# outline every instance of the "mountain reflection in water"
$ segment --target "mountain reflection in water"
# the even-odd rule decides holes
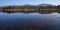
[[[0,30],[60,30],[60,14],[58,13],[45,14],[35,13],[30,13],[26,14],[22,13],[13,13],[9,14],[1,12],[0,13]]]

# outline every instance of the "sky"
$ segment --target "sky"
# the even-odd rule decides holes
[[[4,6],[15,5],[21,5],[28,4],[33,5],[44,4],[51,4],[56,5],[60,5],[60,0],[0,0],[0,6]]]

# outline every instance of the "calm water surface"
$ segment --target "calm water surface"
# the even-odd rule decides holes
[[[46,14],[34,13],[13,13],[9,14],[1,12],[0,13],[0,30],[60,30],[60,13],[56,13]]]

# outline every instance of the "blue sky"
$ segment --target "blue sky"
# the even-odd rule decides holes
[[[45,4],[51,4],[56,5],[60,5],[60,0],[0,0],[0,6],[4,6],[11,5],[18,5],[29,4],[33,5],[42,4],[42,3]]]

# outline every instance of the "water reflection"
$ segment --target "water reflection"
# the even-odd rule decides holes
[[[45,14],[35,13],[26,13],[28,14],[24,13],[13,13],[9,14],[1,12],[0,13],[0,30],[60,30],[60,14],[58,13]]]

